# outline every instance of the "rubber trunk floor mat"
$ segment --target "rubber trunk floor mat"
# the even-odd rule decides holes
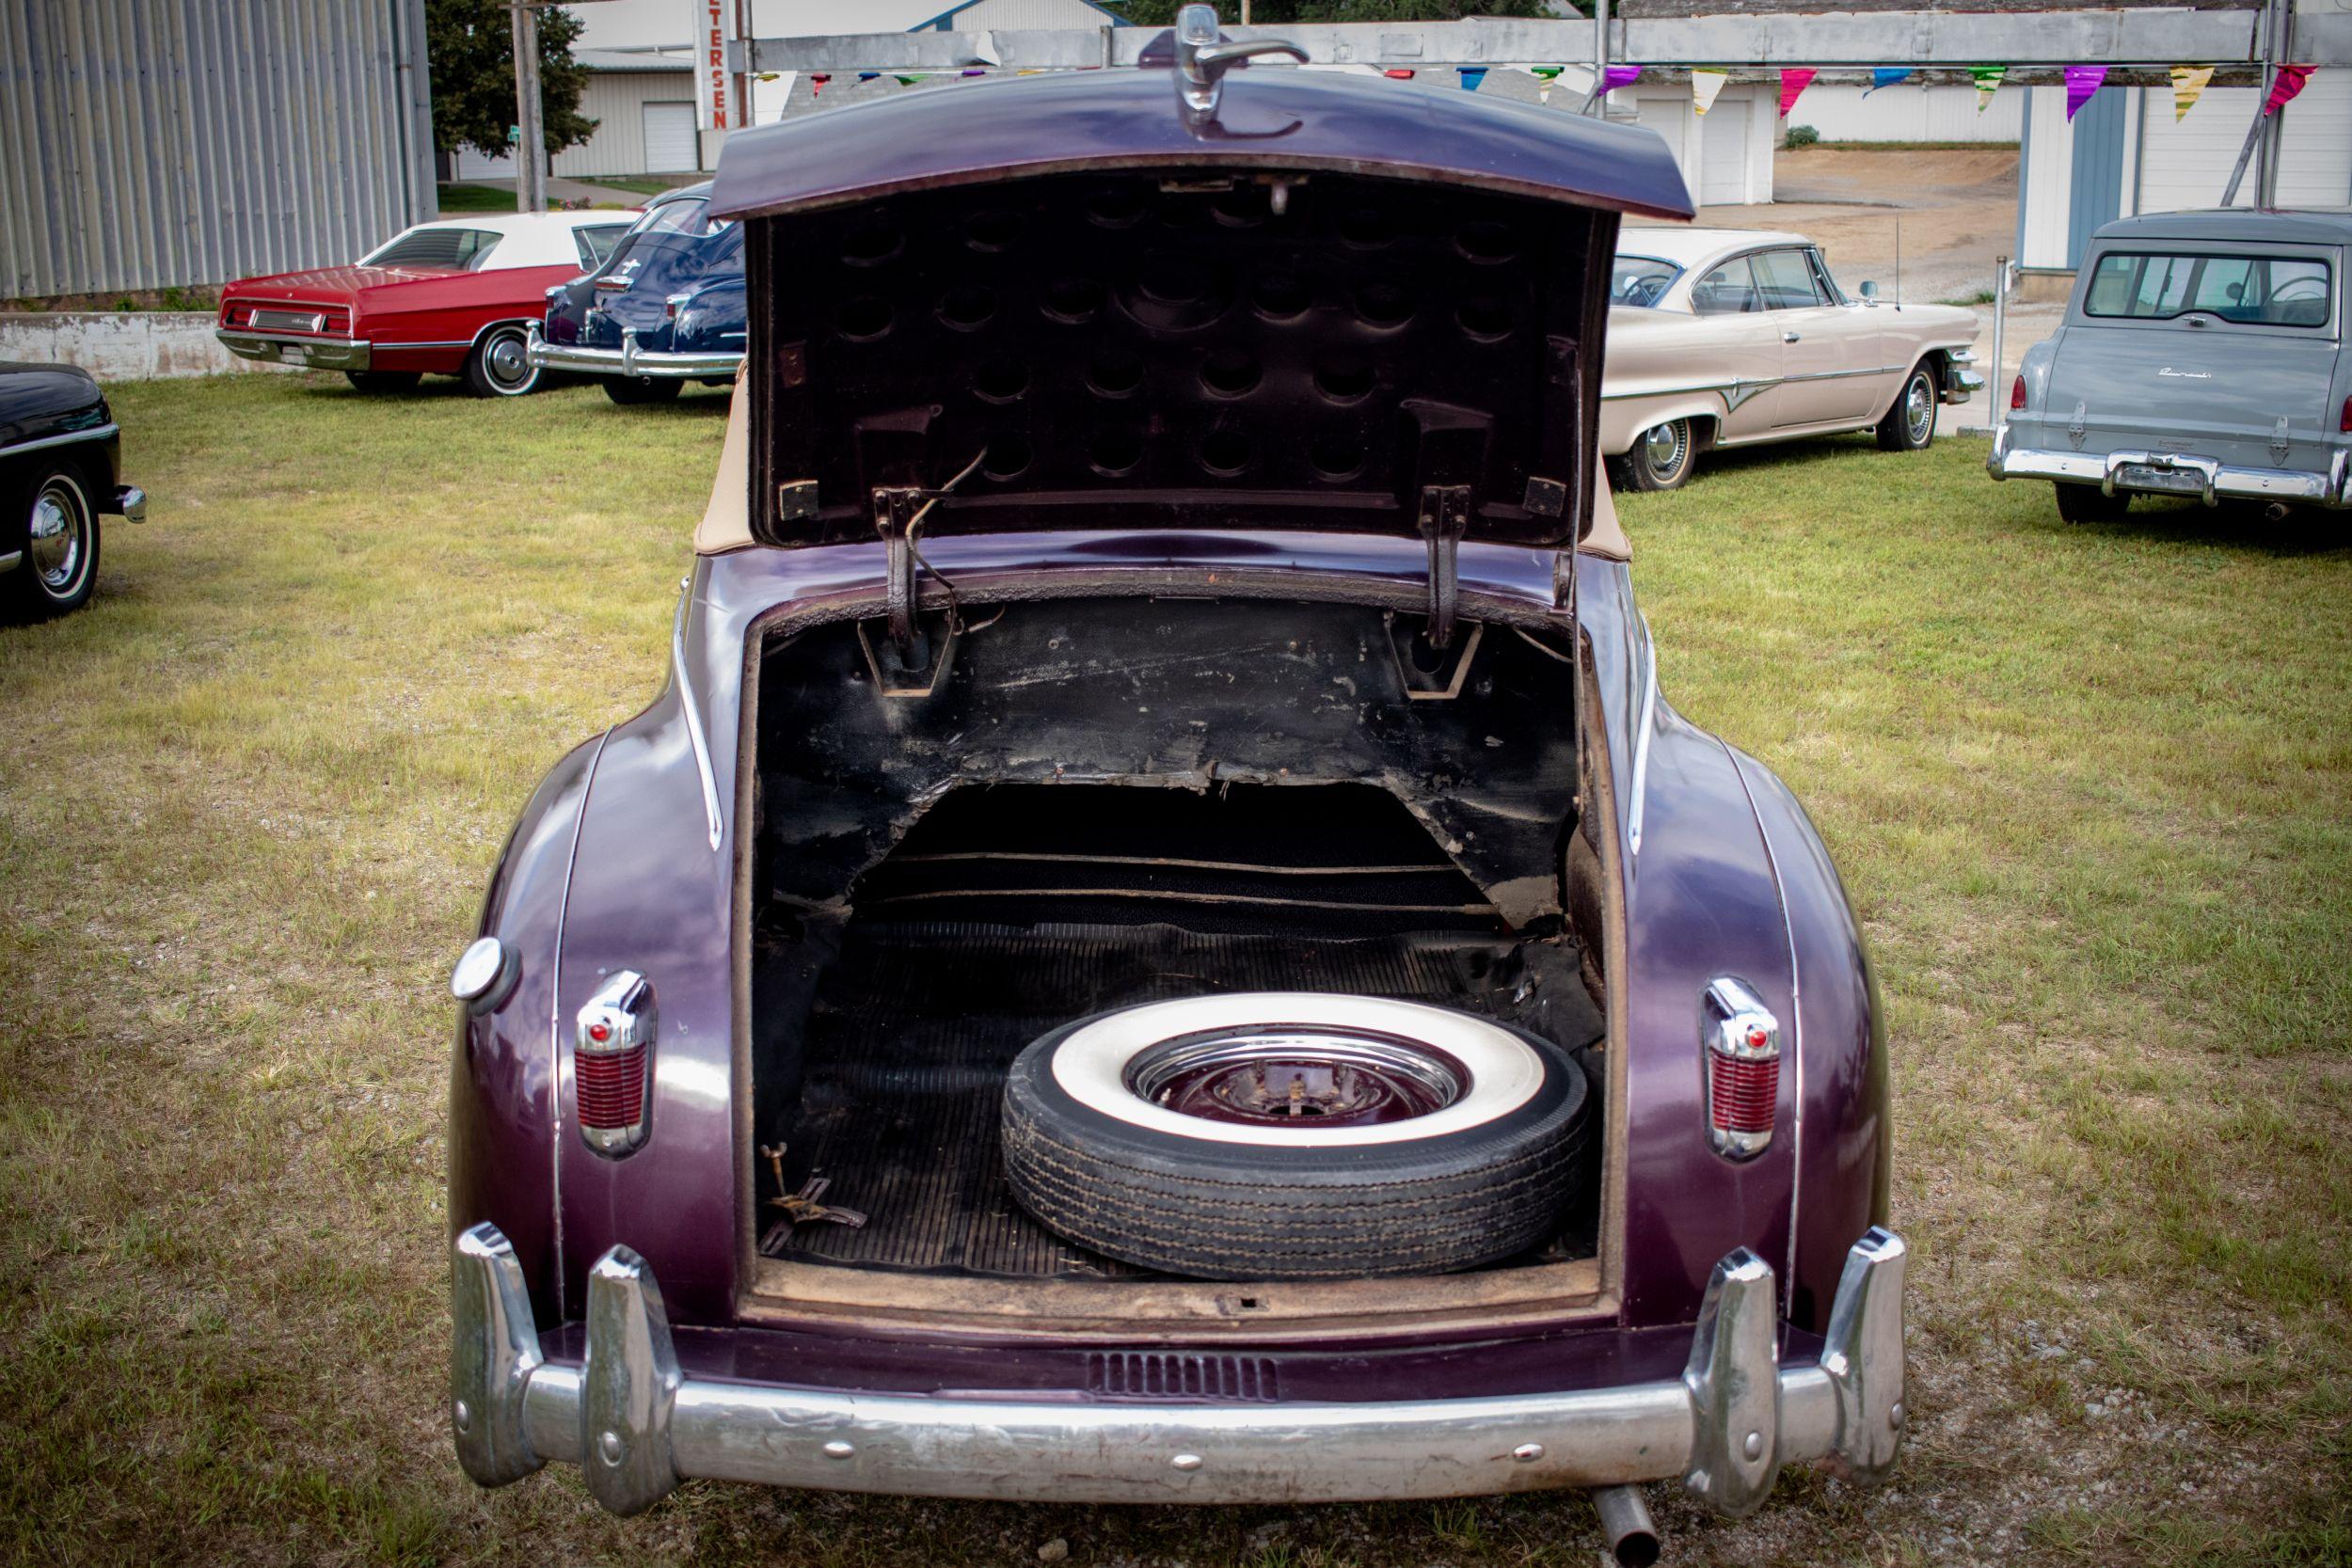
[[[865,1212],[866,1226],[800,1223],[776,1255],[791,1260],[950,1275],[1025,1278],[1153,1277],[1147,1272],[1065,1243],[1031,1220],[1013,1198],[1001,1165],[998,1127],[1005,1072],[1021,1049],[1051,1029],[1080,1016],[1141,1003],[1224,991],[1279,990],[1352,992],[1489,1011],[1512,942],[1432,933],[1341,941],[1201,933],[1165,925],[1061,925],[1020,928],[944,923],[851,923],[837,961],[820,984],[804,1037],[806,1069],[786,1134],[788,1180],[795,1187],[811,1175],[831,1179],[822,1201]],[[1589,1239],[1574,1227],[1527,1261],[1590,1255]],[[761,1164],[762,1232],[772,1217],[773,1182]]]

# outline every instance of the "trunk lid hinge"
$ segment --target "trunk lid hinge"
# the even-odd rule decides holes
[[[929,661],[917,656],[918,629],[915,623],[914,546],[913,529],[923,502],[940,494],[913,486],[876,486],[871,493],[875,527],[887,550],[887,610],[889,634],[903,662],[911,669],[919,669]]]
[[[1466,484],[1425,484],[1420,490],[1417,527],[1427,545],[1429,568],[1428,641],[1441,650],[1451,646],[1457,621],[1458,546],[1466,534],[1470,515],[1472,486]]]

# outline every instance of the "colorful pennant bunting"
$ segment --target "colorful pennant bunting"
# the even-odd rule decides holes
[[[2216,73],[2213,67],[2173,66],[2169,71],[2177,123],[2185,118]]]
[[[1642,67],[1628,65],[1613,65],[1605,68],[1600,90],[1605,94],[1620,87],[1629,86],[1639,80],[1642,74]]]
[[[1728,71],[1717,69],[1697,68],[1691,71],[1694,113],[1702,117],[1707,114],[1727,80]]]
[[[1389,68],[1384,71],[1383,74],[1391,79],[1405,80],[1410,80],[1414,78],[1416,73],[1414,70],[1402,68]]]
[[[895,75],[895,79],[901,87],[910,87],[914,85],[923,78],[918,74],[908,74],[900,73]]]
[[[820,96],[822,87],[831,82],[832,78],[829,73],[814,73],[809,78],[812,85],[811,99]]]
[[[2007,66],[1994,65],[1971,68],[1970,74],[1978,95],[1977,109],[1980,115],[1988,108],[2006,75]]]
[[[2104,65],[2096,66],[2068,66],[2064,71],[2066,88],[2066,118],[2070,122],[2079,110],[2101,88],[2109,68]]]
[[[1784,68],[1780,73],[1779,114],[1781,119],[1786,119],[1798,98],[1818,73],[1814,68]]]
[[[1459,84],[1465,90],[1475,91],[1483,85],[1488,67],[1456,67]]]
[[[2280,109],[2302,90],[2314,68],[2309,65],[2283,65],[2279,68],[2262,112],[2265,117]]]
[[[1864,96],[1878,89],[1899,83],[1911,77],[1915,73],[1911,68],[1873,68],[1871,87],[1865,89]]]

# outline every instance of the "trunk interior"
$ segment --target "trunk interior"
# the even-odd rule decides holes
[[[1504,1019],[1581,1052],[1600,1116],[1603,1013],[1564,906],[1576,778],[1571,671],[1560,650],[1495,627],[1459,655],[1470,666],[1453,701],[1415,701],[1430,651],[1379,611],[1350,606],[1083,600],[1011,605],[961,638],[931,695],[911,701],[880,696],[879,630],[839,624],[772,639],[760,662],[750,902],[755,1238],[760,1259],[796,1266],[796,1299],[852,1274],[914,1283],[1150,1282],[1158,1276],[1065,1242],[1026,1215],[1009,1190],[997,1147],[1005,1070],[1025,1045],[1063,1022],[1137,1003],[1232,990],[1329,990],[1420,1001]],[[1586,1199],[1544,1244],[1497,1269],[1535,1268],[1596,1256],[1598,1200]],[[776,1201],[788,1193],[863,1215],[864,1224],[790,1213]]]

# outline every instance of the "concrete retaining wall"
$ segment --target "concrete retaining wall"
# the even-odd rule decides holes
[[[101,382],[198,375],[229,371],[277,370],[283,367],[259,364],[231,356],[215,338],[215,317],[210,312],[0,312],[0,360],[60,361],[87,370]]]

